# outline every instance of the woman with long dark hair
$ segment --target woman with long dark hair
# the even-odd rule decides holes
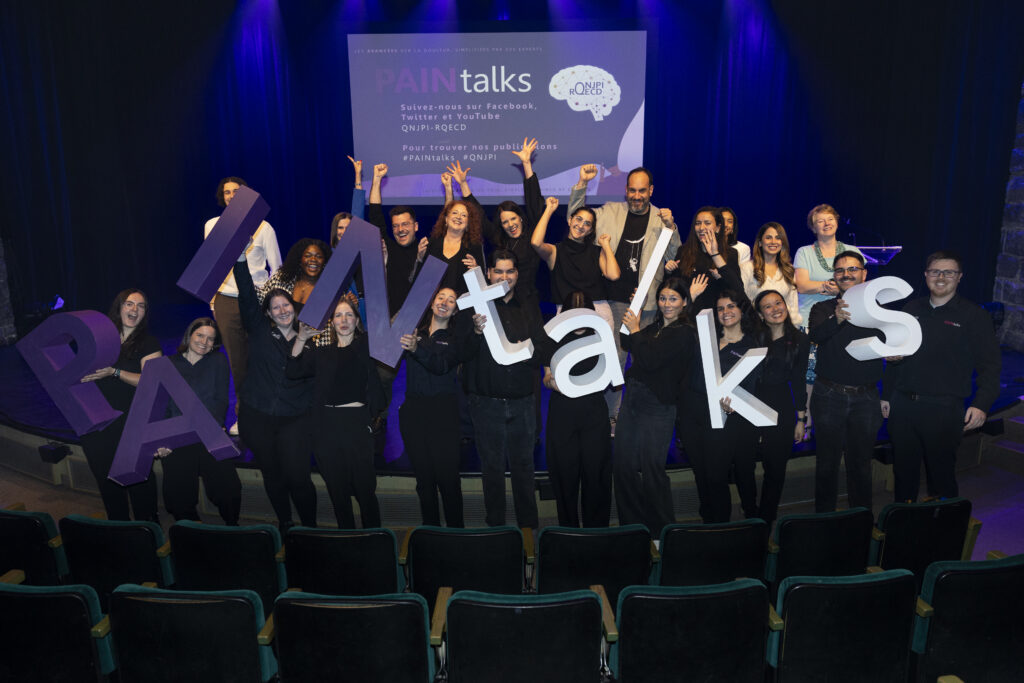
[[[752,259],[739,265],[746,295],[752,301],[763,291],[775,291],[783,298],[789,310],[789,318],[793,324],[799,326],[802,322],[799,309],[798,290],[795,281],[795,269],[791,261],[789,241],[785,230],[782,225],[776,222],[767,222],[759,230],[754,244]]]
[[[691,378],[687,405],[689,414],[684,430],[687,453],[693,468],[700,501],[700,514],[705,523],[728,522],[731,515],[731,498],[729,488],[729,472],[732,467],[744,514],[748,518],[757,516],[757,493],[754,473],[757,431],[747,419],[735,412],[727,399],[723,399],[722,408],[726,413],[725,426],[719,429],[712,428],[703,372],[697,370]],[[726,374],[746,352],[758,346],[761,339],[759,321],[753,314],[749,301],[744,295],[733,290],[723,290],[719,294],[715,307],[719,363],[722,375]],[[745,378],[740,387],[754,393],[759,373],[755,371]]]
[[[806,388],[805,381],[810,343],[808,337],[794,326],[788,305],[777,291],[767,290],[760,293],[754,301],[754,307],[768,329],[765,342],[769,350],[762,366],[756,394],[759,399],[778,413],[777,425],[757,428],[760,435],[761,451],[764,476],[757,515],[770,524],[775,520],[784,484],[787,465],[794,444],[803,440],[806,418]]]
[[[698,209],[693,218],[690,231],[677,252],[674,260],[667,262],[665,267],[666,277],[674,276],[684,278],[689,285],[696,282],[706,283],[706,287],[693,300],[694,315],[707,308],[713,308],[720,292],[727,290],[743,291],[739,268],[737,252],[729,246],[724,233],[722,213],[715,207],[705,206]]]
[[[262,471],[264,487],[283,532],[292,526],[292,505],[294,501],[302,526],[316,527],[316,493],[311,477],[310,452],[310,411],[312,384],[310,380],[286,377],[285,368],[297,335],[295,305],[288,291],[277,287],[265,293],[261,304],[247,268],[240,261],[233,270],[239,286],[239,305],[250,346],[247,379],[242,389],[242,409],[239,418],[240,430],[245,444],[252,450],[256,463]]]
[[[148,332],[149,300],[140,289],[125,289],[115,297],[108,314],[120,334],[121,344],[119,357],[113,366],[98,369],[82,378],[82,382],[94,381],[111,407],[123,412],[118,418],[102,429],[81,436],[81,444],[90,468],[96,480],[108,519],[125,521],[132,519],[131,512],[136,520],[157,521],[157,490],[155,478],[151,474],[146,481],[125,487],[107,478],[144,365],[149,361],[162,355],[159,341]]]
[[[669,277],[660,284],[657,293],[658,313],[653,323],[641,329],[639,317],[629,309],[622,320],[631,334],[621,336],[623,348],[632,354],[632,364],[627,371],[625,392],[618,418],[613,461],[615,496],[620,524],[644,523],[656,538],[665,525],[675,520],[669,479],[664,467],[671,440],[682,383],[691,365],[696,346],[696,334],[689,313],[689,295],[686,283],[681,278]]]
[[[384,403],[383,389],[375,366],[369,354],[369,344],[352,294],[345,294],[334,308],[329,324],[330,345],[314,347],[306,344],[318,331],[304,324],[293,342],[285,375],[291,380],[313,377],[313,427],[315,434],[315,456],[334,508],[339,528],[356,528],[350,497],[355,496],[359,504],[363,528],[378,527],[382,524],[376,494],[376,475],[373,464],[374,444],[370,429],[371,420]]]
[[[458,426],[458,384],[457,373],[459,360],[451,321],[457,310],[455,290],[441,287],[435,295],[424,322],[415,332],[401,337],[406,363],[406,398],[399,412],[402,439],[414,471],[423,525],[441,526],[438,493],[443,506],[445,519],[448,527],[464,527],[463,503],[459,473],[460,437]]]
[[[224,523],[231,526],[238,525],[241,505],[241,483],[235,467],[234,459],[216,460],[201,442],[169,450],[161,449],[163,472],[163,493],[165,507],[175,520],[201,520],[197,512],[199,480],[202,476],[206,496],[217,508]],[[223,426],[227,408],[229,375],[227,357],[217,351],[220,347],[220,332],[214,320],[203,317],[195,320],[188,326],[175,354],[170,360],[211,415]],[[173,403],[168,411],[171,416],[180,415],[180,411]]]

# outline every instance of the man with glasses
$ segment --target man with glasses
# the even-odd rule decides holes
[[[953,251],[939,251],[928,256],[924,273],[929,295],[908,302],[903,310],[918,319],[922,334],[922,345],[914,355],[888,363],[884,394],[888,400],[888,428],[894,451],[895,501],[915,502],[918,496],[921,461],[925,464],[928,498],[945,498],[958,496],[955,468],[956,453],[963,434],[984,424],[991,405],[998,395],[1001,355],[990,316],[982,309],[956,293],[963,274],[960,256]],[[972,375],[977,374],[975,397],[965,411],[964,405],[972,393]]]
[[[876,330],[851,324],[848,304],[842,297],[849,288],[867,281],[864,257],[856,251],[847,250],[837,254],[833,262],[835,282],[839,292],[837,297],[814,304],[809,315],[809,339],[818,345],[817,370],[810,406],[815,421],[816,455],[815,512],[835,511],[837,502],[839,464],[845,453],[846,476],[849,506],[872,508],[871,458],[878,431],[883,420],[877,383],[883,378],[883,363],[882,359],[858,361],[845,350],[852,341],[878,335]]]

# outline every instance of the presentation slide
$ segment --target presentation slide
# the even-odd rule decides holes
[[[367,170],[377,163],[388,163],[389,172],[383,188],[384,203],[439,204],[444,201],[440,174],[455,160],[469,168],[472,192],[485,204],[522,198],[522,175],[518,159],[509,151],[521,148],[524,136],[539,140],[533,163],[544,193],[566,199],[583,163],[598,164],[600,177],[588,186],[588,204],[623,199],[627,171],[643,163],[646,31],[593,32],[426,34],[357,34],[348,36],[354,151]]]

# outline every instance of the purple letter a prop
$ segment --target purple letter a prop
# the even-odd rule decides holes
[[[179,279],[177,285],[205,302],[210,302],[262,221],[269,212],[269,207],[259,194],[243,185],[237,191],[231,202],[222,213],[219,219]]]
[[[351,280],[357,257],[361,265],[363,282],[365,291],[370,354],[376,359],[393,367],[398,363],[402,353],[400,336],[414,332],[447,268],[442,261],[432,256],[427,258],[408,295],[395,317],[394,322],[390,320],[387,290],[380,232],[376,227],[358,217],[354,217],[339,242],[299,316],[300,321],[318,328],[333,311],[328,310]]]
[[[143,482],[148,476],[152,467],[153,455],[160,446],[171,449],[201,442],[216,459],[221,460],[237,456],[238,452],[231,440],[174,367],[169,358],[161,357],[149,361],[145,366],[128,415],[122,437],[115,454],[108,478],[124,486]],[[183,415],[164,419],[170,398],[177,406]]]
[[[117,328],[107,316],[95,311],[78,311],[52,315],[17,343],[17,348],[42,385],[78,436],[105,427],[122,413],[110,406],[94,382],[80,383],[82,377],[99,369],[113,365],[118,360],[121,344]],[[73,341],[78,347],[76,354],[68,343]]]

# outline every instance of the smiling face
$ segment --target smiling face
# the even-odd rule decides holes
[[[499,217],[502,228],[510,239],[518,239],[522,234],[522,219],[515,211],[501,211]]]
[[[144,297],[140,292],[135,292],[127,296],[120,309],[121,322],[124,330],[132,330],[140,324],[146,315],[148,306]]]
[[[653,193],[653,187],[647,174],[642,171],[638,171],[629,176],[627,181],[626,198],[630,212],[636,214],[642,214],[647,212],[650,206],[651,197]]]
[[[240,187],[239,183],[233,182],[224,182],[222,189],[222,197],[226,207],[231,201]]]
[[[837,217],[832,213],[828,211],[816,213],[812,216],[811,227],[812,231],[818,239],[835,237],[838,226]]]
[[[409,213],[402,213],[396,215],[391,218],[392,231],[396,242],[401,246],[408,246],[415,240],[418,224]]]
[[[850,288],[866,281],[867,271],[857,258],[851,257],[843,257],[834,261],[834,272],[833,277],[841,293],[845,292]]]
[[[431,306],[431,311],[434,317],[440,320],[448,320],[453,316],[456,310],[456,295],[455,291],[449,288],[442,288],[435,296]]]
[[[350,218],[341,218],[338,222],[336,226],[336,235],[335,242],[341,239],[345,232],[352,219]]]
[[[446,217],[446,227],[449,232],[453,232],[460,235],[467,229],[469,220],[469,209],[462,201],[452,203],[448,210]]]
[[[680,293],[667,287],[660,290],[658,294],[658,306],[663,318],[665,325],[669,325],[678,319],[686,305],[685,297]]]
[[[694,229],[698,237],[703,237],[706,235],[714,235],[717,231],[718,227],[715,222],[714,216],[709,212],[705,211],[697,214],[694,223]]]
[[[569,230],[568,237],[575,242],[582,243],[594,230],[594,226],[596,219],[595,214],[588,209],[581,209],[568,219]]]
[[[761,249],[764,256],[778,256],[782,249],[783,245],[782,239],[777,230],[773,227],[769,227],[764,231],[759,239]]]
[[[721,298],[717,301],[716,308],[716,312],[718,321],[723,328],[727,330],[735,327],[741,323],[741,310],[738,304],[730,298]]]
[[[346,340],[350,341],[354,335],[358,327],[358,315],[347,300],[342,300],[336,307],[332,317],[332,324],[339,341]]]
[[[762,297],[758,306],[759,313],[764,321],[770,325],[779,325],[784,323],[788,317],[788,309],[783,298],[778,294],[773,292],[767,294]]]
[[[191,335],[188,343],[188,347],[191,352],[199,356],[204,356],[213,349],[216,341],[216,330],[211,326],[199,326]]]
[[[518,271],[513,261],[508,259],[497,259],[489,270],[489,280],[492,285],[502,282],[508,282],[509,286],[509,291],[505,298],[511,297],[514,293],[515,286],[518,279]]]
[[[293,306],[286,296],[277,295],[272,298],[269,306],[268,315],[272,322],[280,327],[285,328],[289,327],[293,324],[295,315]]]
[[[317,279],[322,271],[324,263],[326,259],[325,255],[319,247],[311,244],[303,252],[300,262],[300,269],[303,275],[311,279]]]
[[[735,229],[735,217],[730,211],[723,211],[722,213],[724,228],[724,236],[728,237],[732,235]]]
[[[962,276],[959,263],[953,259],[936,259],[929,264],[925,273],[926,284],[932,297],[937,300],[952,296],[956,291]]]

